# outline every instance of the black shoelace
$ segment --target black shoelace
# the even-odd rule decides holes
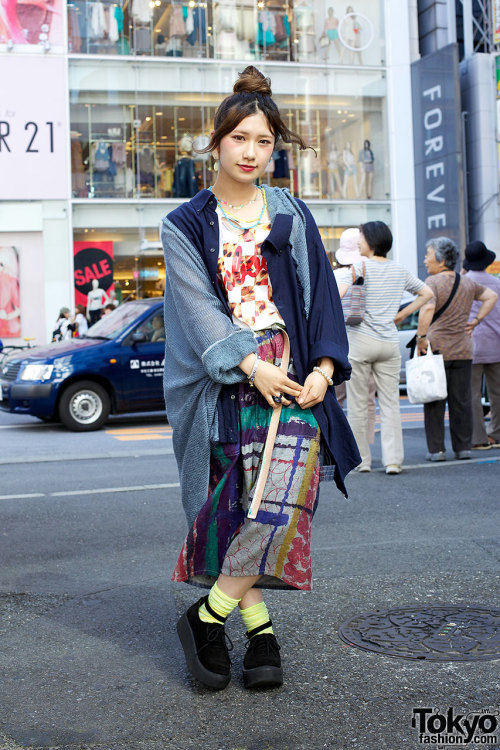
[[[279,657],[280,648],[275,638],[266,637],[265,634],[259,634],[250,639],[245,645],[246,650],[251,647],[255,652],[257,654],[263,654],[267,656],[275,656]]]
[[[214,624],[209,630],[207,634],[206,643],[201,646],[198,650],[198,655],[205,648],[209,646],[213,647],[218,645],[226,652],[232,651],[234,647],[232,642],[229,636],[226,632],[224,626]]]

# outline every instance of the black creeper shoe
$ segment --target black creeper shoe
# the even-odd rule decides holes
[[[243,676],[245,687],[250,688],[279,686],[283,684],[283,673],[280,655],[280,647],[273,633],[259,633],[273,624],[270,621],[247,632],[246,636],[249,640],[246,645],[247,651],[245,655],[243,666]]]
[[[223,689],[229,684],[231,676],[230,672],[231,664],[226,638],[229,642],[232,650],[233,646],[224,629],[225,619],[215,613],[208,603],[208,596],[205,596],[188,608],[177,624],[177,632],[183,648],[188,668],[193,676],[208,687],[215,689]],[[222,624],[206,623],[201,620],[198,613],[199,607],[204,603],[208,612]]]

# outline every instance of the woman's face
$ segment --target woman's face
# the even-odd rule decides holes
[[[429,274],[433,275],[438,273],[444,270],[445,266],[444,261],[438,261],[436,258],[435,251],[433,247],[429,246],[426,253],[424,260],[424,264]]]
[[[365,257],[369,257],[373,254],[362,232],[360,230],[359,241],[360,254]]]
[[[218,151],[218,156],[220,163],[220,170],[233,180],[240,183],[252,183],[263,174],[272,156],[275,140],[266,118],[261,111],[243,119],[233,131],[222,138]]]

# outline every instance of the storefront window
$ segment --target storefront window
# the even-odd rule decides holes
[[[161,244],[158,238],[158,227],[145,230],[116,228],[100,229],[74,229],[75,250],[84,247],[93,249],[105,246],[112,269],[112,279],[113,299],[120,304],[128,300],[163,296],[165,285],[165,269]]]
[[[113,300],[120,304],[129,300],[163,297],[165,287],[165,269],[163,251],[158,236],[158,229],[153,226],[143,230],[118,228],[74,230],[75,247],[80,248],[84,244],[90,248],[106,246],[113,269]],[[340,236],[346,228],[374,218],[360,205],[353,207],[352,222],[339,224],[318,224],[320,235],[332,267],[336,267],[335,252],[339,246]],[[390,213],[379,211],[378,216],[382,216],[390,224]],[[159,211],[158,216],[163,212]]]
[[[158,0],[70,0],[68,4],[69,51],[75,54],[120,55],[146,55],[164,57],[204,58],[257,61],[266,60],[346,65],[380,65],[384,63],[383,0],[358,0],[354,5],[324,2],[319,0],[215,0],[211,2]]]
[[[208,142],[216,107],[225,95],[199,91],[160,92],[136,90],[71,90],[71,135],[73,194],[75,198],[189,198],[215,181],[215,164],[211,155],[198,153]],[[311,149],[300,151],[297,147],[278,143],[262,181],[272,186],[287,187],[294,195],[307,200],[386,200],[389,195],[385,118],[385,81],[378,71],[363,77],[350,69],[326,86],[324,76],[316,69],[303,67],[294,77],[295,93],[276,95],[276,101],[288,126],[302,136]],[[271,71],[278,91],[286,85],[287,68],[278,66]],[[220,88],[222,79],[236,77],[236,72],[221,71],[215,78]],[[214,86],[200,77],[200,87]],[[141,86],[148,80],[147,71],[140,82]],[[198,70],[191,72],[193,80]]]

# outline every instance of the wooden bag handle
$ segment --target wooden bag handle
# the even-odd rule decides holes
[[[273,411],[263,452],[263,457],[261,466],[256,483],[254,496],[247,514],[248,518],[255,519],[261,504],[264,489],[269,473],[273,451],[282,409],[282,403],[278,407],[274,408]],[[283,330],[284,342],[284,348],[280,368],[287,374],[290,356],[290,344],[288,334]]]

